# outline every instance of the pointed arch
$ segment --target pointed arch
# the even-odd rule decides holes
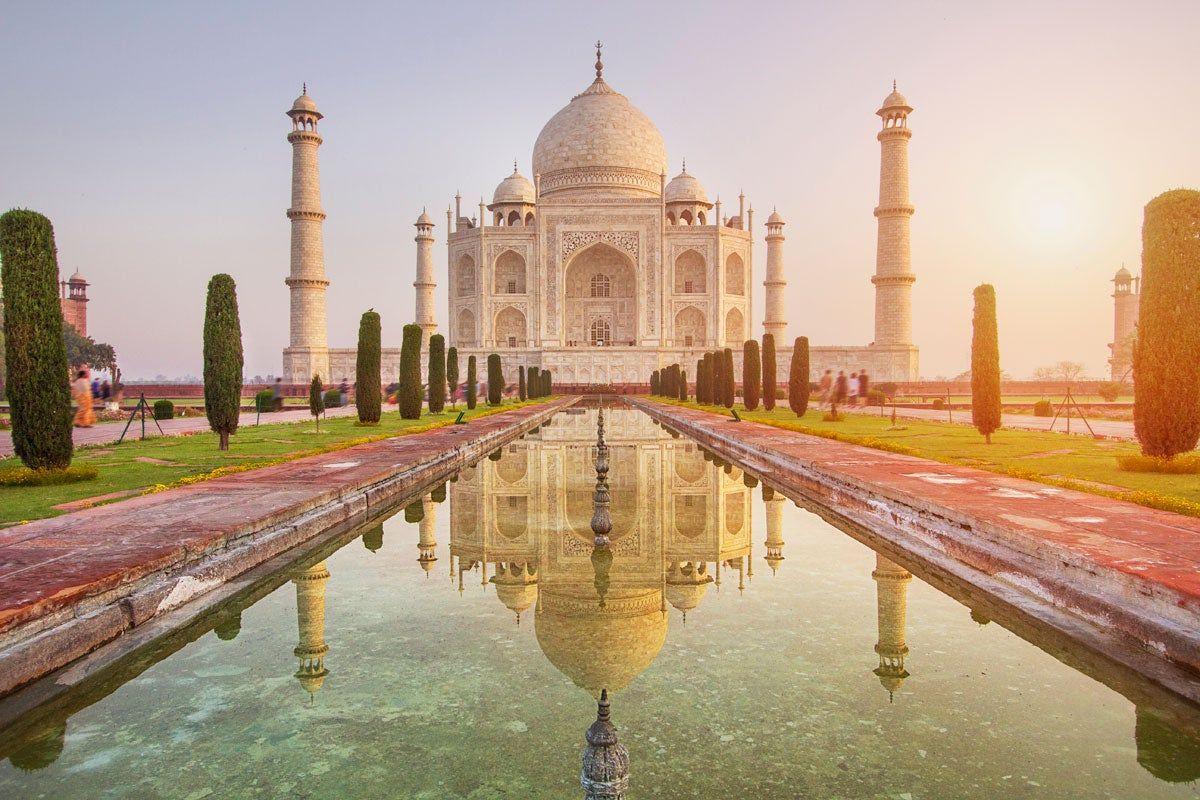
[[[501,310],[496,316],[494,325],[496,343],[502,347],[527,347],[527,334],[526,317],[521,311],[510,306]]]
[[[463,308],[459,312],[456,319],[455,331],[458,345],[473,345],[477,343],[477,335],[475,317],[470,309]]]
[[[679,255],[675,260],[674,291],[678,294],[704,294],[707,290],[706,280],[707,274],[707,266],[704,258],[697,250],[689,249]]]
[[[456,293],[458,297],[473,296],[476,292],[475,267],[473,259],[469,254],[463,254],[458,261],[455,269],[456,287]]]
[[[507,250],[496,259],[494,270],[495,284],[494,290],[496,294],[523,294],[527,293],[526,278],[526,261],[521,255],[512,250]]]
[[[742,312],[738,308],[733,308],[727,313],[725,323],[725,334],[726,346],[732,347],[741,345],[745,338],[745,324]]]
[[[726,263],[725,290],[728,295],[745,296],[745,269],[743,260],[737,253],[733,253],[728,256]]]
[[[678,312],[675,318],[675,345],[685,347],[703,347],[706,342],[706,322],[704,314],[698,309],[692,306],[688,306]]]

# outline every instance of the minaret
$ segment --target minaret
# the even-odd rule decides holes
[[[784,296],[787,283],[784,275],[783,252],[783,243],[785,238],[782,232],[785,221],[774,209],[767,221],[767,263],[764,283],[765,291],[765,314],[763,323],[764,333],[772,333],[777,348],[785,347],[787,323],[784,307]]]
[[[905,667],[905,658],[909,651],[905,641],[907,588],[912,576],[909,572],[877,553],[877,565],[871,576],[877,582],[877,613],[878,641],[874,648],[879,657],[879,666],[873,671],[891,697],[909,675]]]
[[[617,731],[610,718],[610,705],[606,688],[602,690],[598,705],[597,718],[588,729],[586,735],[587,744],[582,753],[581,785],[585,793],[584,800],[625,800],[629,782],[630,760],[627,748],[619,742]]]
[[[419,528],[419,538],[418,547],[419,551],[418,562],[427,575],[433,569],[434,563],[437,559],[436,552],[436,505],[430,496],[426,496],[422,501],[423,515],[418,524]]]
[[[910,222],[915,209],[909,199],[908,144],[912,134],[907,125],[907,116],[913,110],[894,86],[876,114],[882,118],[883,128],[876,137],[881,144],[881,159],[879,203],[874,212],[878,222],[876,272],[872,279],[876,293],[875,316],[875,345],[912,345],[911,288],[916,279],[911,267]]]
[[[436,284],[434,279],[433,250],[434,237],[432,231],[434,224],[424,209],[415,224],[417,231],[415,239],[417,246],[416,279],[413,284],[415,288],[416,323],[422,327],[422,350],[427,353],[429,337],[436,332],[437,326],[434,308],[434,295]]]
[[[782,551],[784,544],[782,533],[782,513],[787,500],[780,494],[774,494],[770,499],[764,498],[767,534],[765,542],[766,550],[766,562],[775,574],[784,558]]]
[[[293,652],[299,660],[299,667],[295,676],[305,690],[312,696],[320,689],[328,672],[324,664],[324,656],[330,651],[324,640],[326,584],[330,575],[323,561],[297,573],[293,581],[296,587],[299,642]]]
[[[287,138],[293,149],[291,206],[286,212],[291,224],[290,273],[285,282],[290,290],[290,339],[283,360],[283,379],[288,384],[307,384],[315,373],[330,382],[325,296],[329,281],[325,278],[322,226],[326,216],[321,207],[320,184],[317,150],[323,141],[317,131],[317,123],[323,116],[307,93],[306,86],[287,114],[293,121],[293,129]]]
[[[1122,381],[1126,379],[1132,366],[1132,344],[1138,320],[1140,295],[1140,278],[1134,278],[1123,264],[1113,279],[1114,287],[1114,337],[1109,346],[1111,353],[1109,361],[1111,369],[1111,380]]]

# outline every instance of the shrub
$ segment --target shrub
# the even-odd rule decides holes
[[[971,357],[972,423],[985,438],[985,442],[991,444],[991,434],[1000,427],[1001,418],[1000,366],[999,359],[995,291],[990,284],[982,284],[974,290],[974,309]]]
[[[886,398],[892,398],[896,397],[898,389],[897,384],[893,382],[883,382],[875,385],[875,389],[883,393]]]
[[[1099,383],[1096,388],[1096,393],[1104,400],[1108,402],[1115,402],[1125,389],[1125,385],[1119,382],[1108,381]]]
[[[710,361],[709,374],[709,380],[710,388],[707,402],[711,405],[722,405],[724,386],[724,380],[722,374],[722,368],[723,360],[717,351],[713,351],[706,354]]]
[[[255,409],[260,413],[267,413],[274,410],[273,403],[273,391],[270,389],[264,389],[256,393],[255,398]]]
[[[745,340],[743,347],[743,378],[742,382],[743,402],[746,409],[751,411],[756,410],[759,404],[762,380],[759,344],[755,339]]]
[[[809,350],[809,343],[807,337],[797,337],[794,343],[789,375],[789,406],[796,415],[802,417],[806,413],[811,393]]]
[[[1033,408],[1033,415],[1039,417],[1051,417],[1053,414],[1053,410],[1051,401],[1047,399],[1035,401]]]
[[[878,388],[868,389],[866,401],[868,405],[877,406],[883,406],[886,402],[886,395]]]
[[[1142,285],[1137,336],[1134,344],[1133,367],[1135,396],[1134,417],[1135,432],[1145,455],[1168,458],[1194,449],[1200,439],[1200,309],[1200,191],[1179,189],[1161,194],[1146,205],[1144,219]]]
[[[1130,472],[1171,474],[1200,474],[1200,453],[1193,452],[1166,459],[1138,454],[1117,457],[1118,463],[1121,469]]]
[[[487,357],[488,380],[487,395],[488,405],[497,406],[501,403],[503,390],[505,385],[503,376],[500,355],[493,353]]]
[[[519,400],[524,401],[527,399],[527,391],[525,367],[523,365],[519,365],[518,370],[518,396]]]
[[[762,403],[765,410],[771,411],[775,408],[777,397],[777,372],[776,349],[773,334],[767,333],[763,335],[762,350]]]
[[[32,469],[25,466],[0,469],[0,487],[22,487],[60,485],[94,479],[98,476],[98,469],[92,464],[79,464],[60,468],[44,468]]]
[[[453,408],[456,404],[458,391],[459,389],[459,369],[457,348],[452,346],[447,350],[446,367],[446,374],[448,394]]]
[[[727,408],[732,408],[734,403],[735,395],[735,386],[734,363],[732,351],[730,348],[725,348],[722,353],[722,366],[723,390],[722,403]]]
[[[379,423],[382,410],[381,385],[381,322],[380,315],[372,309],[361,314],[356,359],[355,403],[359,421],[363,423]]]
[[[168,420],[174,418],[174,405],[170,400],[160,399],[153,403],[153,418],[156,420]]]
[[[309,395],[309,407],[310,413],[315,419],[318,432],[319,430],[319,419],[325,408],[325,398],[322,381],[319,375],[315,373],[310,384]]]
[[[934,410],[940,410],[944,409],[946,404],[943,398],[938,397],[933,399],[931,405]]]
[[[331,388],[323,392],[323,407],[326,409],[339,407],[342,402],[342,398],[340,390],[336,388]]]
[[[445,341],[444,335],[439,334],[432,334],[429,339],[428,368],[428,405],[430,413],[439,413],[443,411],[445,404],[447,386],[446,380]]]
[[[553,383],[552,372],[546,369],[543,373],[543,379],[542,396],[549,397],[553,395]]]
[[[228,274],[218,274],[211,279],[208,285],[203,341],[204,383],[205,408],[210,427],[219,437],[219,450],[228,450],[230,435],[236,432],[238,426],[242,385],[243,351],[235,282]]]
[[[835,422],[843,420],[843,416],[837,413],[835,409],[823,415],[822,419],[826,422]]]
[[[468,361],[466,383],[466,403],[468,409],[474,409],[477,405],[477,373],[476,356],[472,355],[468,357]]]
[[[422,401],[422,386],[420,370],[420,358],[422,335],[422,328],[416,324],[408,324],[403,327],[399,374],[399,388],[397,393],[401,419],[419,419],[421,415]]]
[[[0,275],[4,304],[4,360],[7,372],[7,394],[10,404],[14,450],[25,465],[35,470],[61,470],[70,464],[73,450],[71,398],[59,291],[56,249],[52,224],[43,215],[27,210],[12,210],[0,216]]]

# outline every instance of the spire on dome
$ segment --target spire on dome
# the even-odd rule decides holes
[[[595,64],[596,76],[598,80],[602,79],[603,64],[601,58],[601,54],[602,44],[600,40],[597,40],[596,45],[596,60]]]
[[[302,93],[303,95],[307,95],[307,89],[306,82],[302,82]]]

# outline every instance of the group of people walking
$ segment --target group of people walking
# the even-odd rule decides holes
[[[97,401],[101,402],[106,410],[118,410],[119,400],[108,378],[90,377],[90,369],[85,367],[78,369],[71,384],[71,394],[76,407],[73,423],[75,427],[91,427],[95,422],[94,406]]]
[[[867,371],[852,372],[848,378],[844,371],[839,371],[835,378],[831,369],[826,369],[818,384],[819,405],[823,407],[832,407],[836,405],[857,405],[861,403],[865,405],[870,389],[870,379]]]

